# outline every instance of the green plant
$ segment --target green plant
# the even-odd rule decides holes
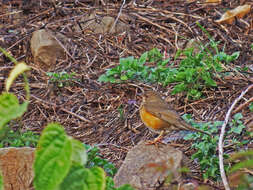
[[[0,170],[0,190],[3,190],[4,187],[3,182],[2,172]]]
[[[201,168],[200,168],[203,172],[203,178],[208,179],[212,178],[212,179],[216,180],[220,177],[219,168],[219,161],[217,153],[217,146],[219,137],[217,136],[210,137],[199,133],[191,133],[186,135],[184,139],[187,140],[193,140],[192,148],[196,149],[196,152],[192,155],[192,159],[196,159],[199,163]],[[239,146],[243,144],[250,142],[246,141],[241,142],[238,140],[242,131],[245,127],[241,124],[241,114],[236,114],[233,119],[229,124],[230,125],[230,129],[228,132],[229,135],[234,136],[231,142],[231,137],[225,138],[224,143],[225,146],[231,144]],[[195,127],[205,131],[209,131],[210,133],[214,134],[218,132],[218,127],[224,123],[220,121],[204,123],[196,123],[192,120],[191,116],[186,114],[182,117],[189,122]],[[225,165],[225,170],[228,171],[229,165]],[[228,154],[224,153],[224,158],[228,158]]]
[[[9,130],[8,130],[4,138],[1,140],[0,144],[0,148],[7,147],[23,147],[25,146],[36,147],[39,137],[40,136],[31,131],[26,131],[22,132],[18,130],[17,131]]]
[[[18,63],[15,58],[14,58],[8,54],[5,50],[0,47],[0,51],[2,51],[4,55],[10,59],[15,65],[15,66],[10,73],[5,83],[5,86],[6,92],[1,93],[0,98],[0,140],[4,139],[9,130],[8,124],[11,120],[16,119],[22,116],[27,109],[29,103],[30,95],[30,90],[28,80],[24,72],[30,69],[29,68],[29,67],[23,62]],[[19,104],[18,98],[13,94],[8,92],[12,84],[15,80],[20,74],[22,74],[24,79],[25,84],[24,87],[26,94],[26,100],[21,104]]]
[[[253,101],[251,104],[250,102],[249,108],[252,113],[253,111]]]
[[[235,114],[232,120],[229,124],[231,128],[228,132],[228,134],[234,133],[236,134],[240,134],[245,127],[243,124],[244,123],[240,120],[244,117],[243,116],[241,113],[236,113],[238,114]]]
[[[87,162],[87,154],[85,148],[82,143],[66,135],[62,126],[55,123],[51,123],[44,129],[41,136],[36,149],[35,154],[34,171],[35,175],[34,180],[34,185],[36,190],[73,189],[103,190],[106,189],[107,181],[106,175],[103,169],[97,166],[86,168],[85,166]],[[123,185],[120,189],[124,190],[129,189],[133,189],[128,185]]]
[[[158,49],[155,48],[151,50],[142,54],[140,58],[129,57],[127,58],[120,58],[120,62],[118,66],[115,67],[108,70],[107,70],[106,74],[100,76],[98,80],[101,82],[119,83],[123,81],[130,80],[138,80],[148,82],[161,82],[164,80],[168,73],[171,69],[164,66],[169,63],[169,59],[165,60],[163,60],[162,55]],[[143,64],[147,63],[145,62],[156,63],[156,67],[149,67]]]
[[[113,164],[102,158],[101,159],[101,155],[99,153],[99,148],[95,146],[92,147],[92,146],[84,144],[85,148],[87,151],[88,158],[87,161],[86,166],[87,168],[91,168],[95,166],[98,166],[104,169],[107,174],[112,177],[116,174],[117,170],[115,166]]]
[[[178,69],[176,74],[174,78],[169,80],[168,82],[175,82],[179,83],[173,88],[172,95],[180,92],[186,91],[188,97],[196,99],[200,98],[202,95],[202,89],[205,87],[217,87],[216,83],[214,79],[221,76],[218,75],[223,71],[222,62],[228,63],[238,58],[240,52],[236,52],[231,55],[227,55],[224,51],[220,52],[218,49],[218,42],[212,41],[211,39],[209,46],[217,52],[214,56],[207,48],[208,44],[204,46],[201,46],[201,51],[194,54],[194,49],[190,48],[182,51],[180,49],[175,57],[176,60],[179,55],[184,54],[185,58],[181,61]]]
[[[113,164],[102,158],[101,159],[101,155],[99,153],[99,148],[95,146],[92,147],[92,146],[84,144],[85,148],[87,151],[88,158],[87,161],[86,166],[87,168],[91,168],[97,166],[98,166],[104,169],[108,176],[106,178],[106,189],[109,190],[116,190],[115,185],[114,187],[114,182],[112,178],[116,174],[117,170],[117,169]]]
[[[216,156],[216,152],[218,141],[218,136],[214,136],[213,138],[209,136],[198,133],[191,133],[187,135],[186,135],[184,139],[187,140],[193,140],[192,148],[196,149],[196,152],[192,155],[192,159],[195,159],[199,161],[201,171],[203,172],[203,178],[206,179],[210,178],[215,179],[219,178],[219,160],[217,154]],[[209,122],[207,123],[196,123],[192,120],[190,115],[184,115],[183,118],[187,120],[189,122],[195,127],[205,131],[208,130],[211,134],[219,132],[218,131],[218,127],[223,123],[218,121],[217,121],[213,123],[213,124]]]
[[[65,131],[61,125],[55,123],[51,123],[45,128],[40,138],[35,152],[34,171],[35,176],[34,179],[34,186],[36,190],[53,190],[57,189],[59,190],[63,189],[104,190],[104,189],[111,190],[132,190],[133,188],[128,185],[124,185],[119,188],[112,188],[113,182],[108,183],[105,172],[102,168],[96,166],[89,169],[84,167],[87,161],[87,153],[82,143],[66,135]],[[25,82],[26,96],[27,100],[20,104],[16,96],[11,93],[5,92],[0,95],[0,138],[4,139],[9,132],[8,123],[12,120],[22,116],[27,109],[29,97],[30,97],[29,84],[25,76]],[[5,86],[7,92],[15,79],[19,74],[24,74],[24,72],[30,68],[24,63],[17,63],[13,57],[9,57],[13,62],[18,64],[14,68],[6,81]],[[0,175],[0,189],[3,188],[2,182],[2,178]],[[0,48],[0,49],[8,58],[9,54]],[[108,184],[111,186],[106,186]]]
[[[119,83],[128,80],[138,80],[151,83],[160,83],[166,86],[170,83],[177,83],[173,89],[172,94],[183,92],[186,92],[188,97],[196,99],[200,98],[202,95],[202,89],[206,87],[216,87],[215,78],[220,77],[220,74],[223,70],[222,63],[229,63],[235,60],[239,57],[239,52],[235,52],[231,55],[226,54],[223,50],[219,52],[218,46],[219,42],[215,42],[201,25],[199,25],[202,30],[206,32],[209,37],[210,41],[207,45],[200,45],[201,51],[195,53],[193,47],[185,50],[179,50],[176,54],[175,61],[182,53],[185,57],[176,68],[171,67],[175,64],[169,62],[169,59],[164,60],[162,55],[159,50],[155,48],[147,52],[143,53],[139,59],[134,57],[120,58],[120,62],[119,65],[106,71],[106,73],[100,76],[98,80],[102,82]],[[147,63],[154,63],[156,66],[151,67],[144,64]],[[209,47],[213,49],[214,53],[207,48]]]
[[[56,73],[58,72],[48,72],[46,73],[50,78],[50,82],[51,82],[57,86],[61,88],[62,87],[66,86],[70,86],[71,85],[73,81],[77,80],[77,79],[73,77],[76,75],[73,71],[72,73],[62,72]]]

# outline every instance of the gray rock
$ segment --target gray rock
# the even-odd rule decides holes
[[[124,162],[115,176],[114,180],[116,187],[118,187],[124,184],[129,184],[138,189],[152,190],[159,186],[167,181],[171,182],[174,181],[179,181],[182,175],[178,171],[182,166],[183,153],[169,145],[161,144],[157,146],[153,145],[146,145],[145,142],[141,142],[131,149],[128,153],[126,157]]]

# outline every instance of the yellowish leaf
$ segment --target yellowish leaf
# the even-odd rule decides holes
[[[221,0],[206,0],[205,3],[221,3]]]
[[[7,92],[8,92],[12,84],[17,77],[25,71],[29,70],[29,68],[24,62],[20,62],[22,63],[17,64],[12,70],[10,73],[10,74],[6,81],[6,85],[5,87]]]
[[[242,5],[244,6],[239,6],[232,10],[230,10],[223,14],[221,18],[218,20],[216,20],[216,22],[222,24],[220,23],[225,23],[232,24],[235,18],[236,17],[241,18],[248,13],[249,13],[251,6],[252,5]]]

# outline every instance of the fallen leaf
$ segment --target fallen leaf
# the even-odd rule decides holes
[[[244,6],[239,6],[232,10],[230,10],[223,14],[221,18],[218,20],[216,20],[216,22],[222,24],[220,23],[225,23],[232,24],[235,18],[236,17],[241,18],[246,15],[246,14],[250,12],[251,5],[242,5]]]

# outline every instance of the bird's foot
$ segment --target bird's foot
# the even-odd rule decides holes
[[[158,145],[159,143],[162,144],[166,144],[162,142],[162,138],[156,138],[152,141],[148,141],[144,144],[149,145]]]

